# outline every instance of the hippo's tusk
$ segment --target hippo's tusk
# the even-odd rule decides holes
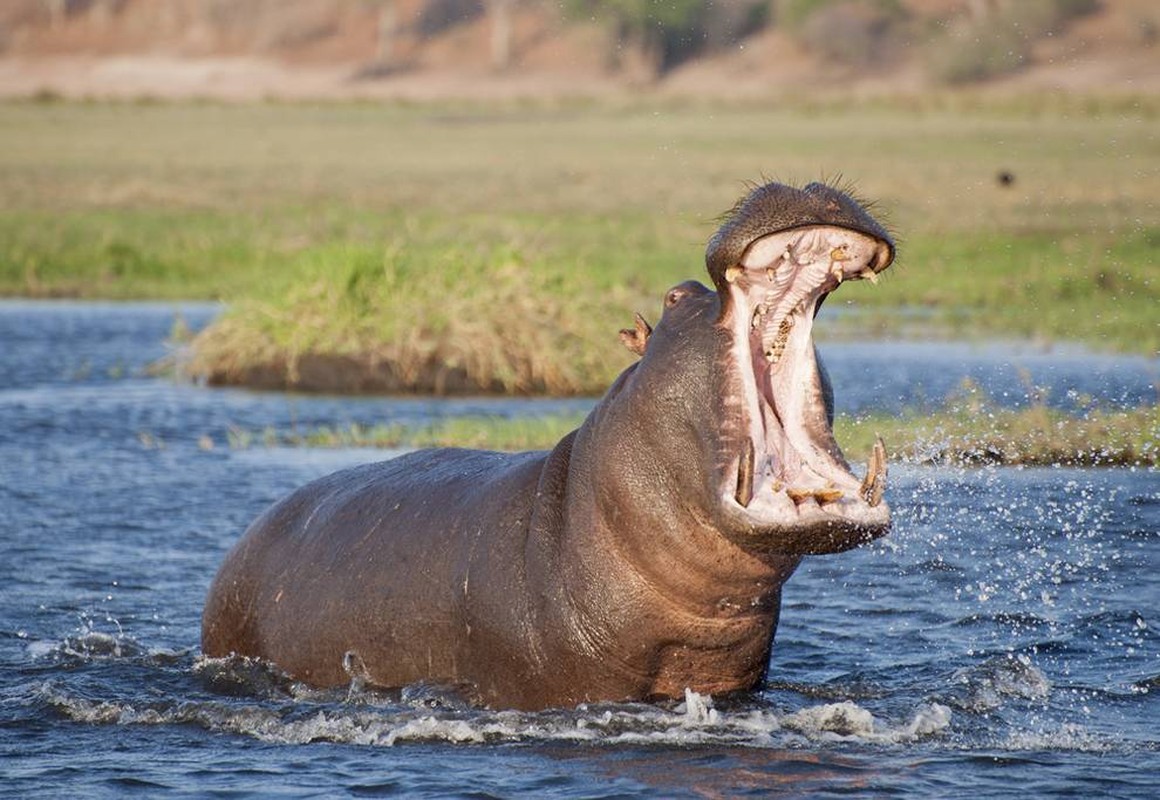
[[[885,489],[887,473],[886,463],[887,459],[885,446],[881,438],[877,436],[868,465],[866,474],[859,491],[860,496],[872,507],[876,507],[881,503]]]
[[[747,438],[739,462],[737,482],[735,496],[736,502],[747,508],[753,497],[754,461],[754,455],[755,451],[753,441]]]

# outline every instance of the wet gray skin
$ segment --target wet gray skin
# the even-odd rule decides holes
[[[620,336],[641,358],[622,373],[582,425],[549,452],[508,454],[452,449],[428,450],[343,471],[313,482],[280,501],[255,522],[227,558],[210,591],[203,619],[202,649],[207,656],[244,655],[269,659],[299,681],[334,687],[356,680],[389,687],[424,681],[456,685],[477,702],[496,707],[542,708],[596,701],[681,697],[686,687],[707,695],[752,689],[764,678],[779,612],[781,587],[805,554],[839,552],[888,532],[884,454],[879,446],[863,480],[852,475],[832,437],[830,391],[815,356],[811,331],[817,304],[843,281],[873,276],[890,265],[895,250],[887,233],[848,195],[816,184],[800,189],[773,184],[757,188],[735,208],[708,246],[707,264],[717,292],[690,281],[667,292],[655,331],[642,321]]]

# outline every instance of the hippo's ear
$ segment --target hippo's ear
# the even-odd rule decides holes
[[[646,350],[648,339],[652,332],[652,327],[638,312],[635,316],[635,329],[622,329],[619,333],[619,338],[627,349],[639,356],[643,356]]]

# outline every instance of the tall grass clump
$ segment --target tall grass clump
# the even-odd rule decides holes
[[[283,297],[240,300],[225,316],[195,339],[189,371],[212,383],[323,391],[540,394],[569,395],[600,392],[629,359],[615,338],[644,301],[622,285],[607,285],[578,269],[569,270],[530,244],[477,241],[394,241],[382,250],[370,245],[334,244],[313,249],[295,269],[299,276]]]

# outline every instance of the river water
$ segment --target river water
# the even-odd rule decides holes
[[[1155,470],[893,467],[888,497],[896,512],[895,532],[869,548],[807,560],[787,585],[767,686],[751,698],[723,701],[694,695],[667,705],[616,704],[541,713],[492,712],[465,707],[431,687],[413,687],[394,695],[308,691],[259,668],[200,659],[197,647],[203,595],[226,550],[261,509],[296,485],[340,467],[391,455],[380,451],[227,447],[230,429],[427,420],[439,415],[537,413],[583,407],[591,401],[347,399],[211,390],[144,376],[144,366],[162,355],[175,306],[0,302],[0,795],[28,797],[401,795],[438,797],[1031,796],[1154,797],[1160,772],[1160,477]],[[964,376],[1004,404],[1021,405],[1033,385],[1060,405],[1155,403],[1157,361],[999,345],[835,345],[824,347],[842,411],[936,404],[961,389]],[[191,305],[180,312],[196,327],[216,309]]]

